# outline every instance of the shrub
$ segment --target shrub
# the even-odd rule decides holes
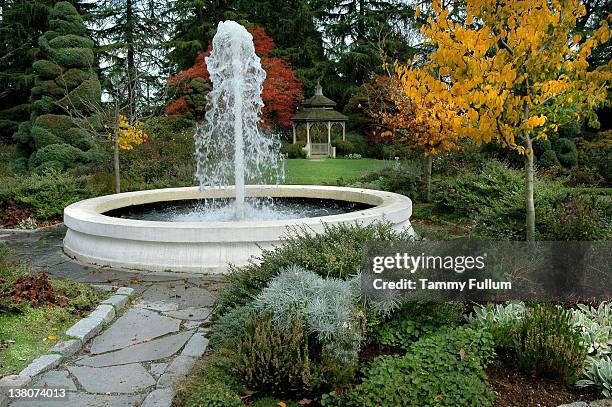
[[[354,153],[355,152],[355,148],[353,144],[349,141],[344,141],[340,139],[339,140],[335,140],[332,144],[336,147],[336,156],[341,157],[347,156]]]
[[[304,141],[298,141],[294,144],[288,144],[285,148],[285,154],[287,154],[287,158],[291,159],[306,158],[306,152],[302,149],[306,146]]]
[[[209,339],[211,348],[232,347],[235,342],[242,339],[245,322],[256,313],[255,307],[249,304],[243,306],[239,306],[231,310],[226,314],[220,317],[215,323]]]
[[[575,143],[571,139],[565,138],[561,138],[553,143],[553,148],[555,151],[560,163],[565,167],[571,167],[576,165],[578,161],[578,154],[577,149]]]
[[[63,144],[53,144],[42,147],[33,155],[31,157],[29,164],[30,167],[38,172],[44,172],[44,168],[49,168],[50,166],[59,171],[65,170],[87,162],[87,157],[83,151],[71,145],[62,143]],[[44,166],[43,169],[39,167]]]
[[[365,242],[375,240],[389,241],[398,240],[412,240],[411,236],[406,233],[397,232],[392,230],[389,224],[378,223],[369,225],[325,225],[323,233],[315,233],[305,228],[301,229],[295,229],[289,233],[282,246],[264,250],[255,263],[242,267],[230,267],[229,273],[227,277],[230,284],[229,288],[222,291],[216,303],[216,311],[218,315],[224,314],[232,308],[239,305],[243,305],[255,299],[274,277],[283,269],[293,266],[302,267],[324,277],[331,277],[345,279],[358,273],[361,269],[362,255],[362,246]]]
[[[62,215],[64,207],[79,200],[89,198],[95,195],[89,183],[90,176],[85,176],[74,177],[54,170],[50,170],[41,175],[35,174],[15,178],[10,182],[3,183],[0,187],[0,201],[6,204],[11,203],[22,208],[30,209],[38,219],[44,220],[57,218]]]
[[[538,164],[543,167],[548,168],[561,165],[554,150],[547,150],[543,152],[541,156],[538,160]]]
[[[605,207],[599,208],[595,197],[575,197],[566,195],[558,200],[554,208],[538,211],[540,218],[539,226],[538,228],[543,237],[549,240],[562,241],[580,241],[603,240],[612,238],[612,229],[610,226],[611,219],[609,208]]]
[[[244,405],[239,395],[228,389],[222,384],[207,384],[189,397],[185,404],[188,407],[239,407]]]
[[[357,183],[353,183],[351,186],[375,189],[398,193],[409,197],[413,199],[419,199],[423,196],[424,183],[422,179],[422,170],[421,166],[415,163],[395,163],[378,170],[365,173]]]
[[[71,34],[60,36],[54,38],[49,41],[49,45],[53,48],[57,49],[62,48],[88,48],[90,49],[94,47],[94,42],[90,39],[82,36]]]
[[[286,320],[279,324],[273,321],[269,314],[253,316],[246,321],[244,335],[241,340],[237,343],[235,364],[229,367],[242,380],[249,389],[263,391],[269,394],[278,395],[302,395],[307,394],[319,385],[315,366],[311,361],[309,352],[306,328],[300,315],[296,313],[288,316]]]
[[[537,305],[527,311],[522,322],[519,326],[514,341],[514,348],[516,352],[517,366],[527,373],[534,373],[542,375],[549,375],[560,378],[568,384],[575,382],[583,367],[586,355],[586,351],[582,345],[582,339],[580,334],[573,326],[570,313],[558,306],[548,305]]]
[[[375,341],[384,346],[400,347],[407,350],[412,346],[415,341],[434,332],[439,329],[446,326],[457,326],[461,320],[465,308],[462,303],[446,302],[423,302],[405,301],[391,316],[380,322],[380,325],[374,327],[371,335]]]
[[[405,356],[384,356],[375,359],[365,372],[362,383],[350,390],[341,402],[348,406],[399,406],[414,407],[439,405],[444,406],[490,406],[494,398],[493,392],[485,382],[486,377],[484,369],[493,357],[491,334],[467,328],[454,329],[443,329],[416,342]]]
[[[359,349],[363,338],[362,325],[354,304],[357,303],[359,282],[350,282],[333,278],[324,279],[316,274],[297,267],[293,267],[281,271],[260,294],[255,302],[256,306],[264,312],[270,312],[275,323],[282,324],[292,313],[296,311],[303,316],[309,333],[315,336],[318,341],[329,355],[342,364],[356,364]]]
[[[382,150],[381,143],[373,143],[365,138],[363,134],[356,132],[346,132],[345,139],[353,145],[354,153],[360,154],[362,157],[373,158],[382,158]]]

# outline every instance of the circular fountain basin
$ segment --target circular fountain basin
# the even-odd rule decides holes
[[[175,188],[130,192],[104,196],[77,202],[64,209],[64,222],[68,229],[64,241],[65,253],[83,263],[152,272],[167,271],[197,273],[222,273],[228,270],[228,264],[245,265],[264,249],[279,245],[292,229],[304,227],[316,233],[324,230],[325,225],[384,222],[389,222],[394,230],[413,232],[409,221],[412,211],[412,201],[405,196],[393,193],[366,189],[324,186],[280,185],[248,185],[246,189],[246,197],[307,198],[352,202],[371,206],[366,209],[335,215],[283,220],[253,220],[206,222],[172,222],[126,219],[104,215],[108,212],[140,205],[173,201],[231,198],[235,195],[233,188],[200,190],[196,187]]]

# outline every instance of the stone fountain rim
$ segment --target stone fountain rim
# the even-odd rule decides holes
[[[243,241],[247,235],[275,232],[288,227],[308,227],[319,231],[323,224],[335,224],[360,222],[369,223],[376,220],[384,220],[394,223],[410,217],[412,210],[412,202],[409,198],[399,194],[389,192],[359,188],[307,185],[246,185],[246,196],[298,197],[332,199],[356,202],[375,205],[371,208],[341,214],[318,217],[282,220],[210,222],[172,222],[123,219],[102,214],[111,210],[134,205],[177,200],[204,198],[224,198],[233,196],[233,187],[223,188],[208,188],[200,192],[198,187],[169,188],[138,191],[102,196],[77,202],[66,207],[64,211],[64,222],[68,228],[84,233],[130,240],[176,242],[220,242]]]

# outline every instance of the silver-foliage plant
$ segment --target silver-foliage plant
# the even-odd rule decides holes
[[[583,373],[584,378],[577,381],[576,385],[579,387],[589,387],[593,386],[599,388],[604,396],[608,398],[612,397],[612,358],[609,356],[605,356],[598,359],[597,358],[589,357],[588,366]]]
[[[352,363],[356,361],[363,338],[363,319],[356,306],[358,299],[353,282],[332,278],[325,279],[314,273],[298,267],[291,267],[281,271],[260,294],[255,301],[255,306],[263,312],[270,312],[274,321],[280,324],[287,320],[288,314],[296,311],[302,314],[306,321],[308,331],[315,336],[323,348],[324,352],[334,356],[341,363]]]

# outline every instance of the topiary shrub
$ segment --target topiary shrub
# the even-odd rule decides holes
[[[90,72],[75,68],[67,70],[56,78],[56,82],[63,88],[66,89],[71,90],[75,88],[83,82],[91,78],[93,76]]]
[[[57,2],[49,14],[49,30],[39,37],[40,59],[33,64],[35,75],[35,84],[31,92],[30,128],[20,128],[12,138],[19,143],[20,158],[27,158],[32,170],[42,172],[49,168],[63,169],[79,167],[85,164],[87,155],[82,154],[93,147],[93,141],[81,135],[76,124],[65,112],[65,108],[85,118],[90,112],[91,104],[99,102],[101,93],[100,84],[92,68],[94,64],[93,41],[86,37],[85,25],[74,6],[67,2]],[[73,149],[66,147],[50,147],[50,145],[70,144]],[[71,163],[67,151],[74,153]],[[47,149],[40,154],[42,148]],[[73,148],[79,149],[78,154]],[[44,161],[49,158],[49,162]]]
[[[325,405],[333,405],[333,398],[340,398],[338,404],[346,406],[402,406],[406,407],[437,406],[469,407],[474,406],[490,406],[494,399],[494,393],[486,383],[484,369],[492,359],[494,354],[491,336],[486,332],[463,328],[443,329],[414,343],[409,352],[404,356],[384,356],[376,358],[365,371],[362,383],[349,390],[344,397],[329,395],[323,398]]]
[[[30,167],[41,171],[41,167],[46,163],[53,163],[53,166],[60,171],[66,169],[71,168],[81,163],[87,162],[87,159],[83,151],[68,144],[52,144],[40,148],[32,157],[30,163]]]
[[[56,51],[52,56],[53,62],[66,68],[88,68],[93,66],[94,62],[94,55],[92,49],[84,48],[63,48]]]
[[[34,72],[38,76],[43,79],[54,79],[59,76],[62,72],[62,67],[50,61],[44,60],[40,60],[34,62],[32,67]]]
[[[56,49],[65,48],[69,48],[73,49],[78,48],[91,50],[94,46],[93,41],[89,38],[78,35],[72,34],[68,34],[52,38],[48,43],[50,47]],[[63,66],[63,64],[59,64]]]
[[[560,163],[565,167],[570,167],[575,166],[578,162],[578,152],[575,144],[572,139],[565,138],[561,138],[552,144],[558,159]]]

